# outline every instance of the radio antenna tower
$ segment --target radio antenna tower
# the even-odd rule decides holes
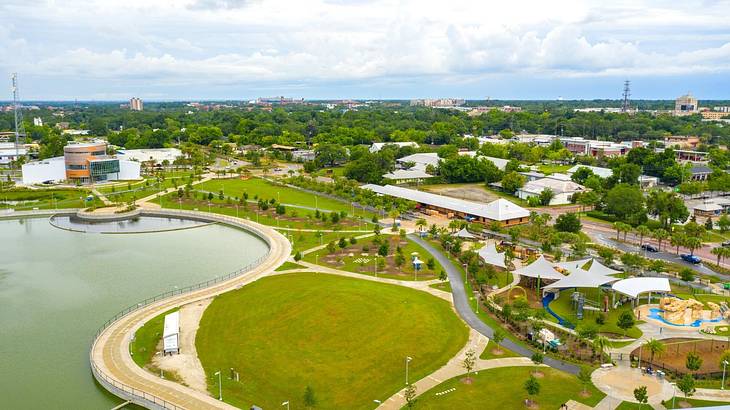
[[[630,88],[630,82],[631,81],[627,80],[624,82],[623,97],[623,101],[621,110],[622,112],[626,112],[630,111],[630,95],[631,97]]]
[[[11,77],[12,82],[13,102],[14,114],[15,136],[16,161],[20,155],[21,137],[25,138],[25,132],[23,123],[22,112],[19,100],[18,87],[17,73],[13,73]]]

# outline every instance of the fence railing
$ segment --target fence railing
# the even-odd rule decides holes
[[[132,313],[157,302],[185,294],[208,288],[218,284],[223,283],[238,277],[252,270],[268,258],[271,252],[271,242],[267,235],[256,227],[243,222],[242,220],[222,215],[205,213],[193,211],[173,210],[160,210],[148,211],[144,210],[141,215],[185,216],[192,217],[229,224],[246,230],[255,234],[269,245],[269,251],[244,267],[230,273],[202,282],[177,289],[170,290],[145,299],[120,311],[98,328],[92,340],[89,355],[92,373],[99,383],[117,396],[127,398],[136,403],[151,408],[171,409],[176,410],[181,408],[159,397],[128,385],[105,373],[93,360],[93,351],[99,337],[107,328],[120,319]]]

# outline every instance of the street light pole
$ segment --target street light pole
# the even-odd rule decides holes
[[[725,360],[723,360],[723,372],[721,388],[723,391],[724,389],[725,376],[726,370],[726,365],[729,363]]]
[[[219,371],[214,374],[218,376],[219,392],[219,400],[222,401],[222,390],[221,375],[221,371]]]
[[[405,360],[405,366],[406,372],[405,377],[405,384],[408,385],[408,374],[409,364],[412,359],[410,356],[407,356]]]

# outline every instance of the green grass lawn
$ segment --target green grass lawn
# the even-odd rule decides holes
[[[550,304],[550,308],[558,315],[574,324],[578,327],[582,324],[590,324],[598,326],[598,331],[602,333],[613,333],[617,335],[623,335],[624,331],[617,326],[616,323],[619,316],[623,311],[632,311],[630,305],[621,306],[617,309],[610,309],[606,314],[605,323],[601,325],[596,324],[595,320],[599,313],[594,311],[584,310],[584,316],[583,320],[578,320],[570,298],[571,290],[561,293],[560,297]],[[595,288],[579,288],[578,290],[586,295],[586,298],[600,304],[602,299],[599,289]],[[642,332],[636,327],[627,330],[626,337],[636,338],[641,337]],[[552,322],[558,322],[553,316],[547,316]]]
[[[497,350],[497,346],[494,341],[490,340],[488,344],[480,355],[479,358],[484,360],[514,357],[519,357],[521,356],[504,347],[500,347]],[[493,352],[497,351],[501,351],[501,354],[496,354]]]
[[[560,173],[564,173],[574,165],[547,164],[539,164],[538,167],[538,172],[546,174]]]
[[[93,206],[103,206],[102,202],[92,195],[89,190],[85,189],[64,188],[54,189],[39,189],[35,190],[25,189],[21,189],[5,191],[0,192],[0,208],[11,208],[18,211],[22,210],[68,208],[83,208]],[[89,195],[94,197],[92,201],[84,201]]]
[[[685,398],[682,396],[676,396],[674,402],[674,408],[672,405],[672,399],[663,402],[663,405],[668,409],[672,409],[687,408],[685,407],[681,407],[681,401],[689,404],[693,407],[702,407],[725,406],[730,405],[730,402],[719,402],[715,401],[701,400],[689,398]],[[638,409],[638,404],[634,403],[633,402],[632,406],[621,408],[624,410],[629,410]]]
[[[446,281],[438,283],[430,285],[428,285],[432,288],[440,290],[451,293],[452,291],[451,287],[450,282]]]
[[[283,186],[278,186],[259,178],[252,178],[245,180],[236,178],[232,179],[211,180],[195,186],[195,189],[212,192],[217,195],[222,188],[225,196],[241,197],[244,192],[248,193],[250,201],[256,197],[263,199],[276,199],[282,203],[296,205],[306,207],[313,209],[317,208],[321,210],[344,211],[351,215],[353,214],[353,208],[348,203],[335,200],[318,195],[311,194],[300,190]],[[368,220],[372,218],[372,214],[354,208],[354,215],[357,217],[365,216]]]
[[[306,267],[293,262],[285,262],[285,263],[278,267],[275,271],[284,271],[294,269],[302,269]]]
[[[325,222],[315,217],[315,211],[304,210],[286,206],[286,214],[282,216],[275,215],[273,207],[264,212],[258,212],[256,204],[237,205],[236,201],[221,200],[217,196],[210,201],[190,198],[184,198],[180,201],[176,192],[172,192],[152,201],[159,204],[164,208],[202,211],[216,213],[244,218],[269,226],[285,228],[335,230],[358,230],[363,229],[366,234],[373,225],[368,222],[353,219],[348,217],[335,224],[330,221]]]
[[[321,244],[327,245],[331,241],[338,241],[340,237],[348,238],[362,235],[358,233],[322,232],[294,231],[279,230],[280,232],[288,238],[292,242],[293,254],[319,246]]]
[[[135,363],[143,368],[150,364],[152,358],[157,351],[157,347],[161,340],[163,332],[164,318],[165,316],[178,310],[178,308],[175,308],[159,315],[148,321],[139,329],[135,333],[134,341],[130,343],[130,352]]]
[[[436,386],[419,397],[413,409],[519,409],[525,408],[524,401],[528,396],[523,387],[533,367],[507,367],[481,371],[476,375],[472,376],[473,380],[472,384],[466,384],[462,382],[463,376],[450,379]],[[540,409],[557,409],[562,404],[572,399],[594,407],[605,395],[592,386],[586,387],[591,396],[585,398],[581,397],[583,386],[574,376],[549,368],[543,368],[544,377],[539,379],[540,389],[539,395],[532,398],[538,405]],[[439,396],[435,394],[452,388],[457,390]]]
[[[429,269],[425,263],[433,257],[419,245],[408,239],[403,239],[396,235],[388,235],[382,234],[378,237],[389,242],[389,250],[385,269],[379,269],[378,276],[388,278],[404,280],[430,280],[438,277],[441,270],[443,270],[442,266],[434,259],[434,269]],[[337,245],[335,253],[331,254],[327,248],[305,255],[304,260],[308,262],[315,263],[347,271],[369,275],[375,275],[376,259],[379,245],[375,244],[376,235],[358,240],[356,244],[348,244],[343,250]],[[413,265],[411,261],[411,256],[415,251],[424,263],[416,278]],[[397,246],[400,246],[405,260],[403,264],[399,267],[395,265],[395,257]]]
[[[371,409],[374,399],[384,400],[404,387],[404,357],[413,357],[409,370],[411,380],[417,380],[431,373],[444,364],[464,346],[468,337],[467,328],[456,316],[447,302],[422,292],[398,286],[316,273],[293,273],[264,278],[235,291],[218,296],[204,312],[196,338],[197,352],[208,377],[208,384],[211,394],[218,392],[217,379],[211,375],[222,368],[227,376],[230,367],[240,373],[240,383],[223,377],[223,396],[225,401],[238,407],[247,408],[254,404],[264,408],[276,409],[284,401],[291,401],[291,408],[302,408],[305,388],[311,385],[318,402],[317,408]]]

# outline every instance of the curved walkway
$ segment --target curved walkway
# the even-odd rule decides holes
[[[92,372],[100,384],[116,395],[148,408],[157,409],[209,409],[213,408],[230,409],[234,407],[207,395],[176,383],[159,378],[143,369],[134,363],[129,352],[129,342],[133,333],[147,321],[169,309],[221,294],[233,290],[267,275],[287,260],[291,253],[291,246],[287,239],[273,228],[256,224],[246,220],[199,212],[187,212],[158,210],[154,212],[180,216],[185,214],[245,228],[262,237],[269,243],[270,251],[261,262],[248,271],[219,282],[211,281],[201,284],[201,289],[151,302],[146,305],[139,305],[128,308],[128,312],[117,319],[111,321],[100,331],[91,348],[90,357]]]
[[[471,327],[483,335],[489,338],[493,336],[493,329],[486,325],[477,315],[472,309],[466,294],[465,287],[461,272],[454,266],[450,259],[441,252],[436,249],[429,243],[423,240],[416,235],[409,235],[410,239],[420,245],[434,257],[441,265],[445,270],[448,276],[451,286],[455,309],[464,321]],[[548,357],[544,357],[544,363],[553,368],[573,374],[577,374],[580,371],[578,366]],[[509,339],[505,339],[502,343],[502,346],[524,357],[530,357],[534,352],[516,343]]]

